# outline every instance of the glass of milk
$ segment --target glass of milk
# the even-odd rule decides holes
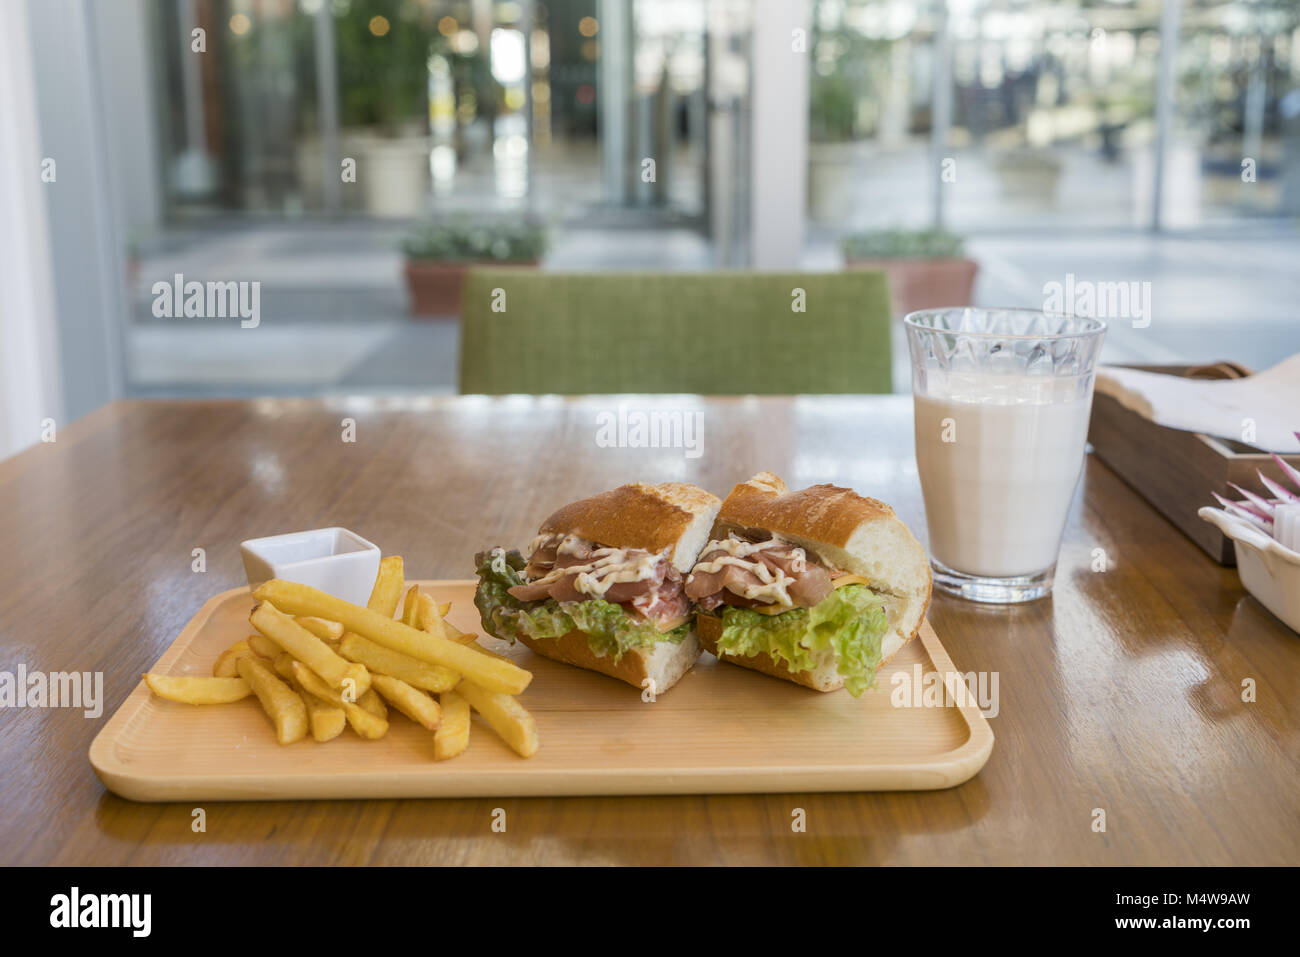
[[[1096,364],[1106,325],[1097,319],[1016,309],[951,308],[913,312],[904,319],[912,363],[916,457],[924,498],[935,587],[979,602],[1010,603],[1029,601],[1049,594],[1070,505],[1083,467]]]

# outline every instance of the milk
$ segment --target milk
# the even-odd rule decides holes
[[[931,556],[950,568],[969,575],[994,578],[1034,575],[1054,566],[1072,498],[1082,469],[1091,402],[1091,379],[975,373],[943,376],[930,371],[924,394],[915,394],[915,447],[926,510]]]

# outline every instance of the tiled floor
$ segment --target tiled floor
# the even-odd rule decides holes
[[[136,321],[127,335],[133,395],[227,396],[455,391],[458,330],[454,320],[414,321],[407,315],[396,226],[348,224],[311,228],[261,225],[168,236],[166,251],[146,257],[139,265],[135,288]],[[1044,283],[1066,280],[1151,282],[1151,325],[1136,329],[1131,322],[1112,322],[1103,358],[1114,363],[1232,360],[1261,369],[1300,349],[1300,237],[1294,227],[1261,225],[1255,235],[1196,238],[1125,233],[1058,236],[1043,234],[973,236],[968,251],[981,265],[975,296],[978,304],[1043,307]],[[648,230],[570,229],[560,235],[544,266],[553,270],[622,269],[693,270],[709,268],[713,255],[707,240],[687,229]],[[230,320],[152,318],[150,285],[180,272],[188,279],[261,280],[261,325],[244,330]],[[804,266],[815,270],[839,268],[833,235],[810,231]],[[905,367],[901,350],[895,365]]]

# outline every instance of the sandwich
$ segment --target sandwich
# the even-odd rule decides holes
[[[578,667],[593,670],[657,694],[668,690],[692,667],[702,651],[683,584],[708,538],[721,501],[712,494],[685,482],[653,485],[634,483],[566,505],[544,520],[526,555],[498,547],[475,556],[480,581],[474,599],[486,631],[499,638],[520,641],[537,654]]]
[[[686,580],[685,594],[698,608],[696,628],[703,647],[720,659],[824,692],[845,688],[856,697],[873,685],[877,669],[919,632],[929,603],[932,581],[926,552],[888,505],[833,485],[818,485],[792,493],[778,476],[765,471],[736,486],[723,503],[710,537]]]

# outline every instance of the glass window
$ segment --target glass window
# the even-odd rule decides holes
[[[811,223],[843,229],[924,225],[933,220],[929,150],[935,42],[939,3],[904,0],[814,0],[810,38],[808,210]]]
[[[1176,123],[1166,167],[1167,184],[1163,223],[1174,228],[1222,224],[1260,216],[1300,214],[1300,58],[1295,55],[1300,38],[1300,6],[1292,2],[1233,3],[1199,0],[1187,4],[1183,17],[1177,61],[1177,100]]]
[[[953,0],[949,7],[952,44],[953,118],[950,140],[956,178],[944,188],[946,223],[956,229],[1132,227],[1149,223],[1155,125],[1154,108],[1159,42],[1159,0],[1131,0],[1100,4],[1083,2],[1050,4],[1012,0]]]
[[[154,8],[154,42],[159,54],[158,78],[161,89],[165,200],[172,217],[235,210],[292,214],[319,204],[309,177],[302,176],[302,143],[319,139],[312,17],[295,3],[254,3],[249,0],[214,0],[208,3],[159,1]],[[319,183],[320,171],[313,167],[310,172]]]

